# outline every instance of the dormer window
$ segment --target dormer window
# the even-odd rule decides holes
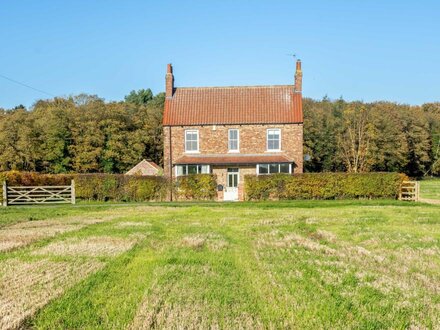
[[[190,153],[195,153],[199,152],[199,134],[198,130],[186,130],[185,133],[185,152]]]
[[[229,152],[239,152],[239,130],[237,129],[229,129],[228,132],[228,148]]]
[[[267,151],[281,151],[281,133],[280,129],[267,129]]]

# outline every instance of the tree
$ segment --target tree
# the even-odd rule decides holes
[[[353,172],[355,173],[368,171],[372,165],[371,144],[373,137],[377,133],[370,121],[370,112],[367,106],[359,102],[350,104],[343,110],[342,133],[338,138],[339,153],[342,160],[345,165],[348,172]]]
[[[0,171],[11,170],[26,170],[24,171],[36,170],[37,164],[36,146],[38,145],[35,140],[34,131],[34,123],[32,119],[24,108],[20,107],[10,111],[4,112],[0,115]]]
[[[72,140],[69,149],[72,159],[72,167],[75,172],[85,173],[96,172],[101,172],[101,159],[104,146],[105,138],[103,133],[99,126],[99,123],[105,115],[106,111],[106,106],[103,100],[98,98],[85,96],[83,95],[80,102],[76,99],[74,99],[77,105],[73,111],[72,120],[69,126],[71,133]]]
[[[432,142],[429,130],[429,124],[427,119],[424,115],[423,110],[419,107],[411,107],[407,106],[401,109],[404,113],[402,120],[403,123],[402,128],[405,134],[408,146],[408,162],[404,169],[404,172],[411,176],[422,176],[430,168],[432,161],[430,157],[430,153],[432,149]]]
[[[71,171],[71,156],[69,152],[69,147],[71,143],[71,133],[69,125],[72,119],[72,112],[75,106],[71,99],[56,98],[51,101],[38,101],[34,107],[33,116],[35,119],[35,132],[37,132],[40,143],[39,148],[39,152],[41,159],[41,167],[44,172],[55,173],[63,173]]]
[[[440,103],[429,103],[422,105],[422,109],[426,118],[427,118],[432,144],[431,154],[430,157],[432,162],[431,167],[424,173],[427,174],[440,175]]]
[[[372,159],[371,170],[378,171],[384,171],[399,172],[408,164],[408,144],[405,134],[402,129],[402,113],[393,103],[385,102],[378,102],[371,105],[370,114],[370,120],[377,133],[373,136],[370,150]]]
[[[336,157],[337,151],[337,136],[339,124],[339,118],[335,116],[334,112],[338,110],[332,102],[325,98],[321,102],[317,102],[310,99],[304,99],[304,154],[309,155],[311,159],[305,162],[305,170],[310,172],[333,171],[340,169],[341,166]]]
[[[152,89],[141,89],[137,91],[133,90],[128,94],[130,95],[125,96],[125,102],[130,103],[132,103],[136,105],[145,105],[150,101],[153,99],[153,94],[151,90]]]

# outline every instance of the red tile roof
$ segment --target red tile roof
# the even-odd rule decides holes
[[[248,164],[271,163],[293,163],[293,161],[285,156],[281,155],[186,155],[173,162],[178,165],[189,164],[210,164],[214,165],[239,164]]]
[[[163,122],[163,126],[176,126],[222,124],[272,124],[303,123],[302,100],[301,93],[295,93],[293,85],[282,85],[280,86],[223,87],[175,88],[172,98],[166,98]]]

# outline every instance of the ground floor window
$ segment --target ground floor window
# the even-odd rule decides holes
[[[257,174],[260,175],[270,174],[285,173],[291,173],[292,167],[292,165],[287,163],[274,163],[272,164],[258,164],[257,167]]]
[[[194,174],[206,174],[210,173],[210,166],[208,165],[177,165],[176,168],[176,176],[180,176]]]

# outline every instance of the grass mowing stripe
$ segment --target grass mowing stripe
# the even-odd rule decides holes
[[[64,296],[48,305],[36,315],[34,319],[29,322],[29,326],[43,329],[90,328],[124,328],[130,323],[146,289],[151,280],[151,276],[156,260],[150,241],[140,244],[130,251],[113,260],[102,270],[91,276],[68,292]]]

